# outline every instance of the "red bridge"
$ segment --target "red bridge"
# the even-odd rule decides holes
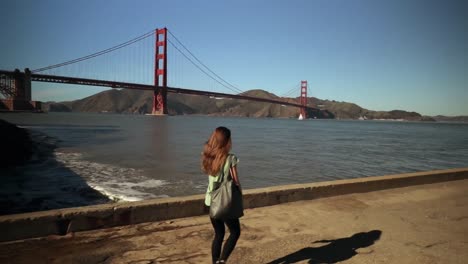
[[[239,89],[225,80],[215,73],[202,62],[167,29],[163,28],[154,30],[136,38],[111,48],[69,61],[33,70],[25,69],[24,73],[18,70],[12,71],[0,70],[0,93],[4,98],[0,103],[0,109],[17,110],[40,110],[40,102],[31,101],[31,82],[43,82],[81,85],[144,90],[154,91],[152,115],[163,115],[168,114],[167,101],[167,92],[174,93],[209,96],[227,98],[256,101],[298,107],[301,115],[305,118],[308,112],[320,112],[321,110],[307,105],[307,81],[301,81],[299,102],[286,101],[281,98],[275,99],[247,96]],[[85,62],[95,60],[99,57],[122,50],[122,48],[142,42],[154,36],[153,48],[153,71],[153,84],[105,80],[97,78],[88,78],[67,76],[59,74],[43,74],[52,72]],[[203,73],[215,81],[217,86],[226,88],[235,93],[228,93],[217,91],[199,90],[168,86],[168,41],[174,48]],[[86,70],[93,68],[86,64],[77,70],[72,69],[71,74],[81,73],[84,66]],[[168,31],[176,42],[168,40]],[[286,95],[296,92],[294,86]],[[109,67],[120,65],[111,62]],[[70,73],[70,68],[67,73]]]

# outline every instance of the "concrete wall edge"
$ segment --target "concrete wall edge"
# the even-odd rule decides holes
[[[11,241],[53,235],[64,235],[68,233],[135,224],[202,215],[207,213],[204,204],[204,194],[181,197],[174,197],[141,201],[98,205],[36,212],[19,214],[0,216],[0,242]],[[285,185],[254,189],[244,191],[244,205],[246,209],[304,200],[308,200],[346,194],[367,192],[447,181],[468,179],[468,168],[453,169],[380,176],[341,180],[313,183]]]

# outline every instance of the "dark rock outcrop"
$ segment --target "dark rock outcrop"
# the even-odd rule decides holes
[[[20,128],[15,125],[0,119],[0,128],[1,150],[0,168],[12,167],[22,164],[31,158],[33,151],[33,143],[29,134],[26,129]]]

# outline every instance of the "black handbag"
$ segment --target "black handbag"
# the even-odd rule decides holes
[[[232,178],[232,168],[230,168],[228,175],[224,175],[224,169],[221,183],[218,188],[217,188],[211,192],[211,202],[209,214],[211,218],[216,219],[237,219],[243,216],[243,203],[242,192],[239,186],[235,184]],[[230,167],[230,162],[228,163],[229,167]]]

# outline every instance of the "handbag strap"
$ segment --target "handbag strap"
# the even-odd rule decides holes
[[[229,167],[228,174],[228,176],[231,170],[231,159],[232,159],[230,154],[228,154],[228,157],[227,155],[226,160],[222,170],[222,181],[221,179],[220,183],[224,183],[226,181],[227,177],[225,177],[226,165]]]

